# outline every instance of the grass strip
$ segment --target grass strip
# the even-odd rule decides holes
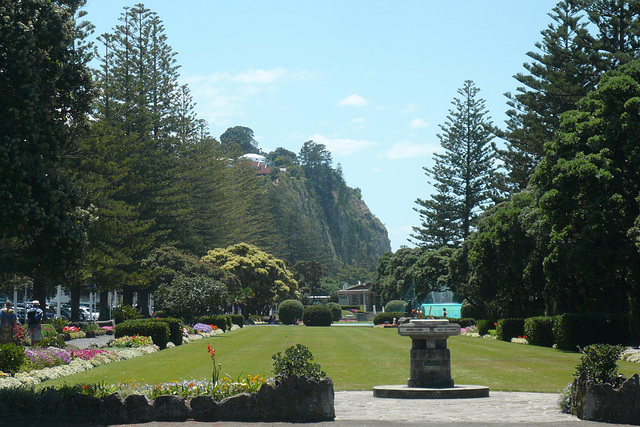
[[[78,374],[45,382],[41,386],[86,383],[98,383],[117,384],[121,382],[147,384],[159,384],[175,381],[211,378],[212,364],[206,349],[208,343],[216,350],[216,361],[222,364],[222,374],[232,378],[249,375],[272,376],[272,355],[298,343],[308,346],[317,361],[331,378],[337,391],[354,390],[370,390],[377,385],[405,384],[409,375],[409,351],[412,343],[409,338],[399,336],[396,329],[386,329],[362,327],[309,327],[293,326],[254,326],[132,359],[103,366]],[[452,376],[456,384],[472,384],[488,386],[495,391],[557,392],[570,383],[581,354],[546,348],[456,335],[448,340],[452,361]],[[620,372],[628,376],[640,370],[637,363],[619,362]]]

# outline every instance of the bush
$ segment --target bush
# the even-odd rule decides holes
[[[209,325],[213,325],[222,331],[226,331],[230,329],[231,321],[230,316],[226,315],[218,315],[216,316],[201,316],[198,320],[199,323],[203,323]]]
[[[332,312],[327,306],[323,305],[318,305],[314,306],[310,306],[305,308],[302,317],[303,321],[306,326],[330,326],[332,322],[333,318]]]
[[[497,323],[496,330],[497,338],[504,341],[510,342],[512,338],[520,337],[524,335],[524,318],[507,318],[505,319],[499,319]]]
[[[405,301],[401,300],[393,300],[391,301],[390,301],[385,305],[384,312],[400,312],[404,314],[407,303]]]
[[[244,316],[239,314],[231,314],[230,316],[229,314],[232,324],[233,324],[237,325],[242,328],[244,324]]]
[[[478,319],[486,316],[485,310],[469,303],[469,301],[465,299],[462,303],[461,308],[461,316],[469,318],[474,318]]]
[[[25,362],[26,358],[23,347],[19,346],[14,343],[9,343],[0,345],[0,371],[7,373],[14,374],[20,369],[21,365]]]
[[[304,307],[300,301],[289,299],[291,300],[286,300],[281,303],[278,308],[278,316],[281,323],[289,325],[294,324],[298,320],[302,319],[304,311]]]
[[[494,323],[488,320],[478,320],[476,324],[478,329],[478,334],[481,336],[487,335],[489,332],[489,330],[494,328]]]
[[[200,275],[195,275],[190,277],[178,276],[170,283],[161,284],[154,294],[156,304],[163,310],[168,312],[170,316],[183,319],[187,322],[192,322],[197,316],[208,315],[214,315],[217,311],[217,307],[223,303],[227,293],[227,288],[225,284],[208,276]]]
[[[560,349],[574,351],[579,347],[582,347],[597,343],[612,344],[624,344],[628,335],[628,321],[625,317],[617,315],[598,313],[587,313],[577,314],[567,313],[559,316],[553,326],[554,340]]]
[[[173,342],[177,346],[182,344],[183,330],[184,325],[181,319],[173,318],[167,317],[169,318],[164,318],[142,319],[137,321],[144,322],[161,322],[166,323],[169,327],[170,334],[169,335],[169,341]]]
[[[332,311],[332,316],[333,322],[337,322],[341,320],[342,316],[342,310],[341,306],[334,302],[330,302],[325,305]]]
[[[524,326],[524,331],[530,345],[542,346],[547,347],[552,347],[554,343],[553,327],[556,317],[546,317],[533,317],[525,319]]]
[[[51,336],[41,339],[37,344],[37,346],[45,348],[50,347],[54,347],[62,349],[66,346],[64,338],[62,335],[54,335],[56,336]]]
[[[451,322],[449,323],[454,323],[458,324],[463,328],[467,328],[467,327],[476,325],[476,320],[473,318],[446,318]]]
[[[319,380],[326,376],[326,373],[321,370],[321,366],[317,363],[312,363],[313,356],[307,347],[301,344],[297,344],[286,349],[284,356],[279,352],[272,356],[275,377],[277,381],[293,376],[299,376],[309,378],[315,380]]]
[[[116,324],[121,323],[127,320],[137,319],[141,317],[141,316],[137,309],[130,305],[125,305],[121,306],[116,306],[112,312],[112,316]]]
[[[575,378],[580,377],[583,373],[596,383],[609,383],[613,384],[617,374],[618,367],[617,362],[625,348],[621,345],[595,344],[586,347],[581,350],[582,354],[580,363],[576,366]]]
[[[390,324],[394,323],[393,322],[394,317],[396,320],[403,316],[404,312],[383,312],[376,315],[373,320],[374,325],[383,324],[387,322]]]
[[[120,338],[126,336],[133,336],[137,335],[151,337],[153,343],[162,349],[164,349],[169,341],[170,331],[168,323],[162,322],[153,322],[137,320],[129,320],[116,325],[114,332],[115,338]]]

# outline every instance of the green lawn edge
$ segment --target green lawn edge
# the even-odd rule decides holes
[[[216,350],[216,361],[222,365],[221,373],[232,378],[249,375],[261,375],[266,378],[272,376],[272,355],[298,343],[308,347],[321,367],[333,381],[336,391],[370,390],[377,385],[406,384],[409,373],[409,352],[412,341],[407,337],[400,337],[395,328],[339,327],[309,327],[292,325],[288,326],[252,326],[128,360],[98,367],[81,373],[44,382],[40,387],[59,386],[64,384],[95,383],[117,384],[121,382],[137,384],[160,384],[175,381],[211,378],[212,362],[207,350],[208,343]],[[553,349],[464,336],[455,336],[448,340],[452,363],[452,376],[456,384],[470,384],[487,386],[494,391],[545,392],[557,393],[571,382],[581,354]],[[640,370],[639,364],[619,361],[620,372],[628,376]]]

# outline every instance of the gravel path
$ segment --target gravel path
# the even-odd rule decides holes
[[[101,348],[103,347],[107,347],[108,343],[114,339],[114,335],[103,335],[93,338],[83,338],[68,340],[65,344],[72,345],[81,349],[85,349],[91,347],[97,347]]]

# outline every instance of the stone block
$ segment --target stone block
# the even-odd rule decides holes
[[[123,423],[127,421],[127,412],[124,404],[120,398],[119,393],[114,393],[103,398],[102,409],[102,415],[100,419],[101,422],[116,423]]]
[[[184,421],[188,419],[190,413],[190,409],[187,405],[184,397],[175,395],[160,395],[154,401],[152,407],[152,413],[151,418],[155,420],[168,421]]]
[[[151,407],[149,401],[147,397],[142,395],[131,395],[126,398],[124,403],[127,415],[129,422],[139,422],[151,420],[150,416],[151,414]]]
[[[212,396],[208,395],[201,395],[193,398],[190,403],[191,411],[191,415],[195,420],[200,421],[215,421],[219,419],[218,414],[218,403],[214,400]]]
[[[571,406],[572,414],[583,420],[599,421],[603,422],[640,425],[640,379],[637,373],[630,378],[613,385],[608,383],[600,384],[595,383],[585,375],[574,380],[571,389]]]

